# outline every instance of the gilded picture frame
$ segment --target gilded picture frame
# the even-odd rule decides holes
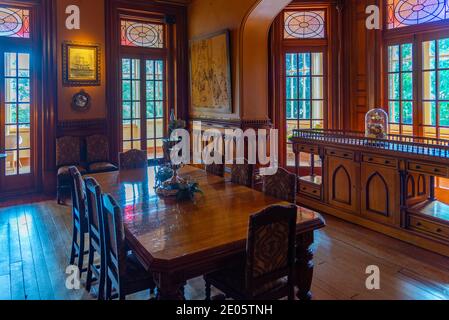
[[[191,113],[197,116],[206,117],[216,114],[232,114],[233,110],[232,103],[232,86],[231,67],[230,44],[230,34],[229,30],[226,30],[201,37],[195,38],[189,42],[190,64],[190,81],[191,103]]]
[[[83,44],[71,42],[63,42],[63,86],[97,86],[101,85],[101,49],[100,45],[94,44]]]

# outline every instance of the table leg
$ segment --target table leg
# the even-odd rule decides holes
[[[294,153],[295,157],[295,172],[297,176],[298,178],[300,174],[300,153],[297,151],[295,146],[293,146]]]
[[[311,247],[314,241],[314,235],[313,231],[303,234],[299,235],[297,239],[296,260],[296,282],[298,290],[297,297],[301,300],[311,300],[312,298],[311,288],[313,276],[313,268],[314,270],[313,257],[314,257],[312,247]]]
[[[185,300],[184,293],[184,286],[187,284],[184,282],[179,282],[174,279],[173,275],[161,273],[155,276],[158,287],[158,300]]]

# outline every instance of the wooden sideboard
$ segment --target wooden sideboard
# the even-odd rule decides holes
[[[391,135],[386,140],[366,139],[362,133],[325,130],[296,130],[290,140],[295,154],[296,169],[298,176],[299,204],[308,208],[335,216],[444,255],[449,257],[449,206],[435,198],[435,189],[439,178],[449,178],[449,141],[445,140]],[[316,163],[322,163],[319,171]],[[304,164],[309,157],[309,166]],[[299,173],[309,172],[304,176]]]

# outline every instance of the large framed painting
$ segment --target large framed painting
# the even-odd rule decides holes
[[[97,86],[101,85],[100,66],[101,57],[100,52],[100,46],[95,44],[81,44],[70,42],[63,42],[63,84],[66,86]]]
[[[232,113],[232,100],[231,65],[229,39],[230,35],[228,30],[199,38],[193,39],[190,43],[190,51],[191,103],[192,113],[196,115],[210,115],[215,113],[228,114]]]

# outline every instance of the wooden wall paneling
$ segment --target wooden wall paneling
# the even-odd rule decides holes
[[[382,105],[383,100],[382,91],[382,55],[383,41],[382,30],[367,30],[365,25],[364,29],[366,33],[366,39],[367,79],[367,108],[371,109],[379,107],[386,107]],[[365,8],[370,5],[377,5],[380,9],[380,16],[381,22],[384,21],[383,8],[384,10],[384,1],[378,0],[366,0]],[[366,21],[367,15],[365,12],[364,21]]]
[[[332,113],[334,118],[332,127],[335,129],[345,129],[345,123],[344,92],[344,85],[343,87],[344,79],[343,64],[344,60],[343,56],[344,52],[344,43],[343,27],[344,29],[343,12],[345,5],[343,0],[338,0],[336,6],[336,19],[336,27],[333,29],[336,30],[336,35],[333,39],[333,48],[337,49],[337,54],[335,56],[335,60],[334,65],[336,69],[335,74],[336,75],[334,83],[334,94],[336,97],[334,105],[334,109]]]
[[[364,115],[368,110],[367,74],[367,54],[366,39],[365,16],[366,1],[361,1],[357,0],[353,11],[353,25],[351,26],[354,37],[351,43],[352,52],[351,53],[351,60],[355,62],[351,66],[351,75],[352,89],[350,93],[350,98],[353,99],[351,106],[352,110],[351,114],[354,116],[351,129],[362,130],[364,121]],[[360,45],[353,45],[356,43]]]
[[[37,152],[39,153],[38,158],[42,159],[41,167],[42,177],[39,186],[39,190],[47,194],[53,194],[56,190],[56,151],[55,146],[57,113],[57,69],[58,65],[57,61],[56,16],[56,0],[42,0],[42,45],[43,49],[42,54],[43,61],[42,66],[42,111],[39,126],[40,135],[42,138],[42,143]]]
[[[343,121],[345,129],[349,130],[364,131],[364,126],[365,114],[371,108],[382,106],[382,30],[367,30],[366,25],[366,7],[372,4],[379,5],[379,0],[345,0],[343,10],[343,25],[344,59],[342,59],[343,67],[343,100],[342,100],[345,117]]]
[[[92,135],[98,134],[105,135],[107,134],[107,119],[92,119],[90,120],[83,120],[67,121],[59,122],[57,128],[57,132],[56,134],[58,138],[63,136],[67,136],[86,137]]]
[[[270,47],[271,53],[269,79],[270,100],[269,100],[271,112],[270,112],[272,121],[275,128],[279,129],[279,160],[280,164],[286,164],[286,154],[284,145],[286,140],[285,130],[280,127],[285,126],[285,108],[283,104],[283,94],[284,94],[282,82],[284,64],[282,56],[282,41],[279,35],[282,34],[283,22],[283,18],[280,14],[274,21],[270,30]]]

